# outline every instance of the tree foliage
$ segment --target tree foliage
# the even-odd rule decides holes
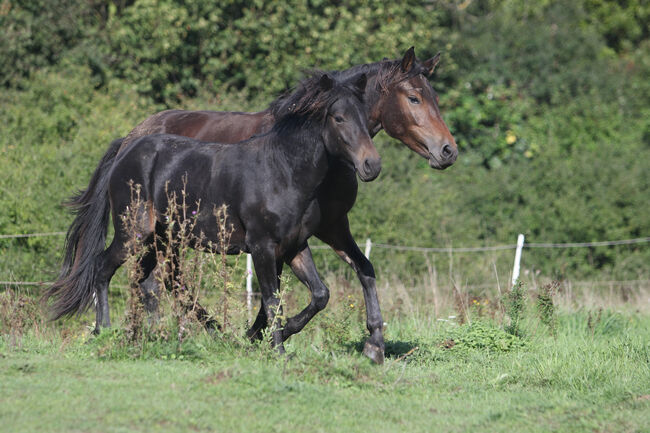
[[[650,176],[650,43],[647,25],[650,5],[642,0],[547,0],[536,2],[497,0],[409,2],[291,0],[287,2],[187,0],[58,0],[0,0],[0,117],[4,120],[0,137],[0,233],[64,231],[71,219],[58,204],[84,184],[111,139],[124,134],[148,115],[167,107],[252,110],[261,108],[283,90],[296,84],[304,68],[341,69],[386,57],[397,58],[412,44],[421,59],[442,51],[442,59],[431,81],[440,96],[440,109],[461,150],[458,162],[444,173],[430,171],[424,161],[381,133],[376,139],[385,164],[379,180],[361,187],[358,203],[350,217],[354,235],[400,245],[436,246],[511,243],[521,231],[532,241],[588,241],[648,236]],[[555,277],[606,274],[630,279],[648,273],[649,248],[637,247],[530,252],[528,265]],[[0,240],[0,253],[8,259],[0,268],[30,279],[56,269],[56,239]],[[428,264],[420,253],[392,255],[375,253],[379,270],[421,274]],[[334,258],[324,259],[326,267],[337,266]]]

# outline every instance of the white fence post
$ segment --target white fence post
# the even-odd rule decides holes
[[[368,238],[366,239],[365,250],[364,255],[365,255],[368,260],[370,255],[372,243],[370,238]]]
[[[519,234],[518,236],[514,263],[512,279],[512,287],[516,284],[519,277],[520,269],[520,265],[522,249],[524,244],[524,234]]]
[[[252,258],[251,254],[247,254],[246,267],[246,282],[247,300],[248,318],[249,324],[252,324],[252,291],[253,271],[253,267]]]

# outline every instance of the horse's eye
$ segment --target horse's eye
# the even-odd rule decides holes
[[[342,123],[344,119],[340,116],[335,116],[334,121],[335,119],[336,123]]]
[[[411,96],[408,97],[408,98],[411,103],[415,104],[419,104],[420,102],[420,101],[417,97]]]

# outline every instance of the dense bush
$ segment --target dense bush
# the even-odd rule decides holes
[[[0,85],[18,85],[21,78],[43,67],[56,64],[89,33],[94,33],[92,26],[92,9],[89,3],[76,0],[29,0],[13,1],[5,0],[0,3],[0,60]]]
[[[181,95],[194,96],[201,84],[213,89],[245,89],[248,94],[273,95],[293,85],[304,68],[315,67],[341,69],[402,50],[415,40],[424,40],[433,43],[441,32],[437,13],[418,3],[392,5],[379,1],[351,1],[335,8],[327,2],[296,0],[285,2],[257,2],[239,1],[217,2],[202,0],[191,2],[140,0],[119,15],[112,14],[108,21],[110,39],[107,45],[106,65],[118,77],[138,83],[139,90],[157,100],[175,103]]]

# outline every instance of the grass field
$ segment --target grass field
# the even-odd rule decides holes
[[[389,314],[386,320],[387,360],[383,366],[374,365],[360,354],[364,335],[361,312],[340,298],[287,344],[288,357],[279,357],[264,344],[256,346],[233,335],[212,336],[199,331],[179,342],[173,333],[129,346],[119,325],[95,338],[89,335],[90,316],[54,325],[42,321],[32,303],[5,291],[0,356],[0,432],[54,431],[212,431],[235,432],[300,431],[455,432],[551,432],[650,432],[650,316],[632,311],[593,310],[561,311],[555,315],[555,334],[537,318],[532,301],[527,305],[521,327],[521,338],[503,332],[503,319],[475,314],[471,323],[457,324],[457,319],[437,320],[430,314]]]

